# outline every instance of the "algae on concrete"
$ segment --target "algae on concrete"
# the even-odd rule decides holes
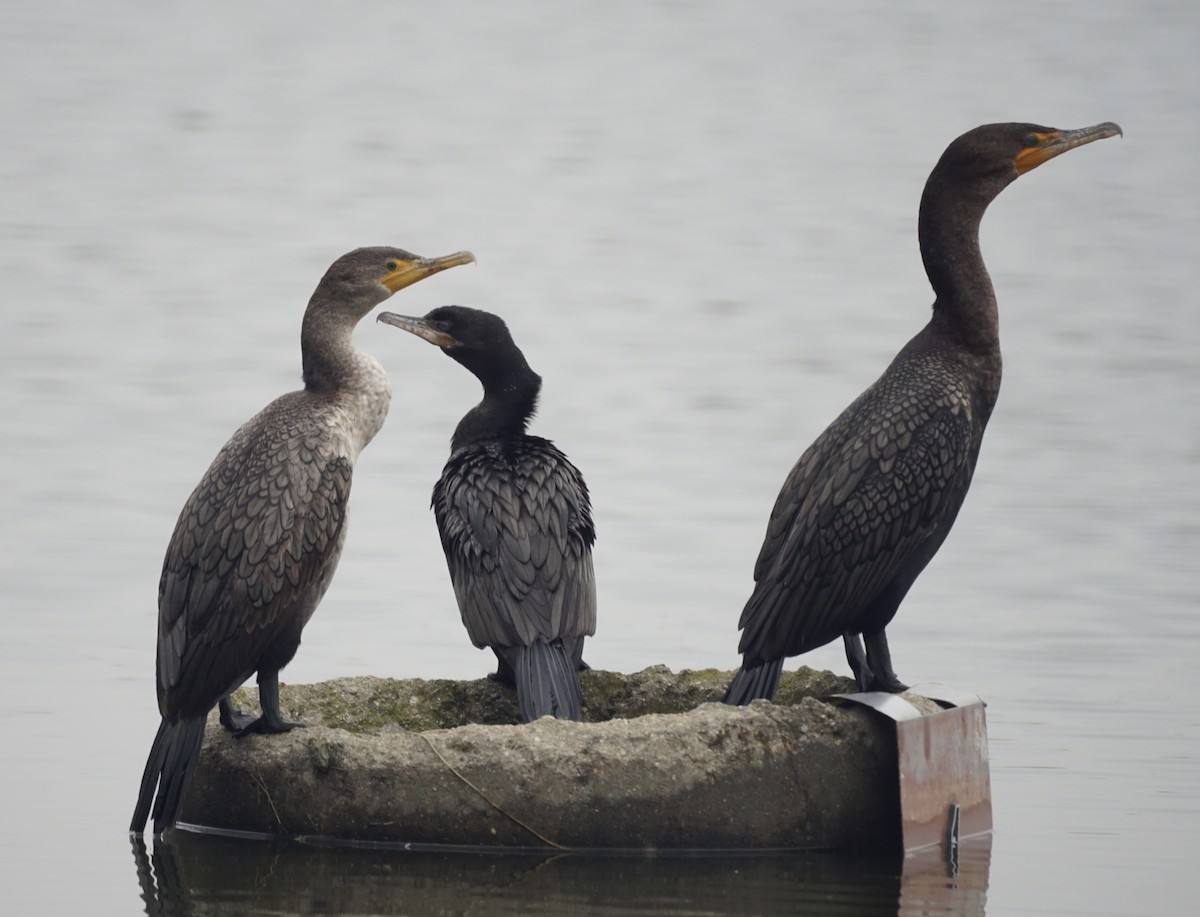
[[[211,718],[199,767],[184,809],[184,820],[218,828],[387,842],[564,848],[771,848],[881,846],[894,839],[897,816],[894,738],[869,711],[823,702],[817,696],[854,690],[852,681],[809,669],[783,674],[777,703],[757,702],[741,709],[718,704],[731,673],[708,670],[679,672],[657,666],[629,675],[598,671],[582,672],[586,723],[546,719],[520,726],[512,690],[487,679],[466,682],[346,678],[315,685],[282,686],[284,713],[312,724],[287,734],[234,740]]]
[[[281,685],[283,711],[300,721],[360,734],[402,729],[412,731],[454,728],[470,724],[493,725],[519,725],[520,719],[513,690],[490,678],[468,681],[347,677],[311,685]],[[732,674],[714,669],[673,671],[659,664],[631,674],[589,669],[579,674],[584,697],[583,722],[595,723],[617,718],[626,719],[651,713],[678,714],[721,699]],[[782,674],[775,703],[792,706],[805,697],[819,697],[855,690],[853,680],[803,666]],[[235,703],[244,709],[255,708],[256,692],[244,687],[234,694]]]

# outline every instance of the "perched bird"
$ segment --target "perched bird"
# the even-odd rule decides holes
[[[301,343],[304,388],[278,398],[240,428],[218,454],[183,507],[168,546],[159,586],[157,693],[162,719],[147,761],[130,830],[140,834],[152,807],[156,835],[176,824],[197,761],[209,710],[219,704],[221,723],[237,735],[284,732],[300,724],[284,721],[279,708],[278,671],[294,657],[304,627],[331,582],[342,549],[353,464],[384,422],[391,397],[387,378],[378,361],[354,347],[351,333],[360,319],[393,293],[432,274],[475,260],[467,251],[429,260],[396,248],[376,247],[355,250],[335,261],[317,286],[302,320]],[[257,670],[262,715],[256,719],[235,709],[227,696]]]
[[[581,473],[551,441],[525,433],[541,388],[541,378],[530,368],[503,320],[494,314],[459,306],[444,306],[420,318],[381,313],[377,320],[402,328],[434,344],[473,373],[483,385],[484,399],[461,419],[451,440],[451,455],[433,492],[432,504],[462,620],[475,647],[491,647],[499,660],[497,679],[515,685],[520,713],[526,723],[549,714],[563,719],[580,720],[582,699],[577,670],[582,667],[583,639],[596,631],[596,595],[591,551],[595,538],[588,491]]]
[[[1053,157],[1084,144],[1122,133],[1113,122],[1068,132],[1030,124],[1005,123],[977,127],[951,142],[928,178],[919,209],[919,241],[925,269],[936,295],[929,323],[900,351],[886,371],[817,438],[791,470],[775,503],[754,572],[755,587],[740,617],[742,665],[724,697],[729,704],[774,697],[784,658],[800,654],[841,637],[860,690],[905,691],[892,667],[885,630],[910,587],[943,543],[966,496],[1002,376],[996,297],[979,248],[979,225],[987,206],[1011,181]]]

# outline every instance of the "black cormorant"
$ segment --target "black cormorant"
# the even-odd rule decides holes
[[[775,503],[754,572],[756,586],[740,617],[742,665],[725,695],[728,704],[773,697],[785,657],[801,654],[841,636],[860,690],[904,691],[894,671],[884,630],[910,587],[944,541],[967,494],[986,425],[997,397],[1001,376],[996,300],[979,245],[979,224],[988,205],[1012,180],[1065,151],[1121,132],[1113,122],[1068,132],[1030,124],[1003,123],[977,127],[951,142],[927,180],[920,207],[919,238],[924,266],[936,296],[931,320],[899,353],[885,372],[824,431],[794,465]]]
[[[499,660],[497,679],[515,684],[520,713],[526,723],[548,714],[578,721],[583,703],[576,669],[581,668],[584,638],[595,633],[596,597],[591,550],[595,537],[588,491],[581,473],[551,441],[524,432],[536,406],[542,379],[530,368],[501,317],[461,306],[444,306],[420,318],[381,313],[377,320],[402,328],[434,344],[473,373],[483,385],[484,399],[461,419],[451,440],[451,455],[433,492],[432,504],[462,620],[475,647],[491,647]]]
[[[280,397],[240,428],[222,448],[182,509],[167,550],[159,586],[157,692],[162,720],[148,757],[130,830],[141,833],[153,804],[153,829],[156,835],[175,825],[197,760],[209,711],[219,703],[221,723],[236,734],[284,732],[299,724],[284,721],[279,708],[278,673],[295,655],[303,628],[330,584],[342,549],[352,469],[357,457],[384,423],[391,397],[387,378],[378,361],[354,347],[351,333],[360,319],[393,293],[432,274],[475,259],[467,251],[427,260],[397,248],[377,247],[354,250],[334,262],[316,288],[304,315],[301,338],[304,389]],[[257,670],[262,715],[256,719],[233,708],[227,696]]]

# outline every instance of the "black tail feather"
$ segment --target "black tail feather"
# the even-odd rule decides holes
[[[558,718],[579,721],[582,715],[582,694],[576,671],[576,663],[572,662],[559,639],[550,644],[540,640],[519,650],[515,672],[517,697],[522,719],[527,723],[546,715],[552,715]]]
[[[732,680],[723,699],[724,703],[732,705],[745,705],[756,699],[762,698],[773,700],[778,687],[780,677],[785,659],[781,658],[776,660],[761,662],[751,666],[744,663]]]
[[[141,833],[144,829],[153,804],[153,831],[158,836],[175,824],[181,812],[184,799],[199,757],[207,717],[201,716],[174,722],[162,720],[151,748],[141,782],[138,799],[130,826],[130,832]]]

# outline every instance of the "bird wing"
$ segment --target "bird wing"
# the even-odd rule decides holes
[[[775,505],[755,569],[756,586],[742,613],[740,651],[767,659],[799,654],[834,639],[854,627],[855,621],[903,569],[927,547],[946,514],[958,511],[952,495],[964,493],[974,467],[972,401],[964,386],[950,384],[931,397],[927,390],[935,374],[915,373],[883,378],[853,403],[801,456],[786,480]]]
[[[507,647],[529,645],[540,637],[545,640],[591,635],[595,629],[596,601],[591,549],[595,536],[588,491],[581,475],[564,454],[546,440],[527,436],[518,444],[483,443],[465,447],[452,455],[434,489],[432,504],[463,621],[475,646]]]
[[[278,402],[240,429],[220,452],[182,510],[167,551],[159,587],[158,690],[163,714],[206,710],[246,679],[257,667],[261,654],[286,626],[302,627],[326,589],[341,550],[352,471],[349,458],[331,453],[318,425],[302,412],[290,412]]]

